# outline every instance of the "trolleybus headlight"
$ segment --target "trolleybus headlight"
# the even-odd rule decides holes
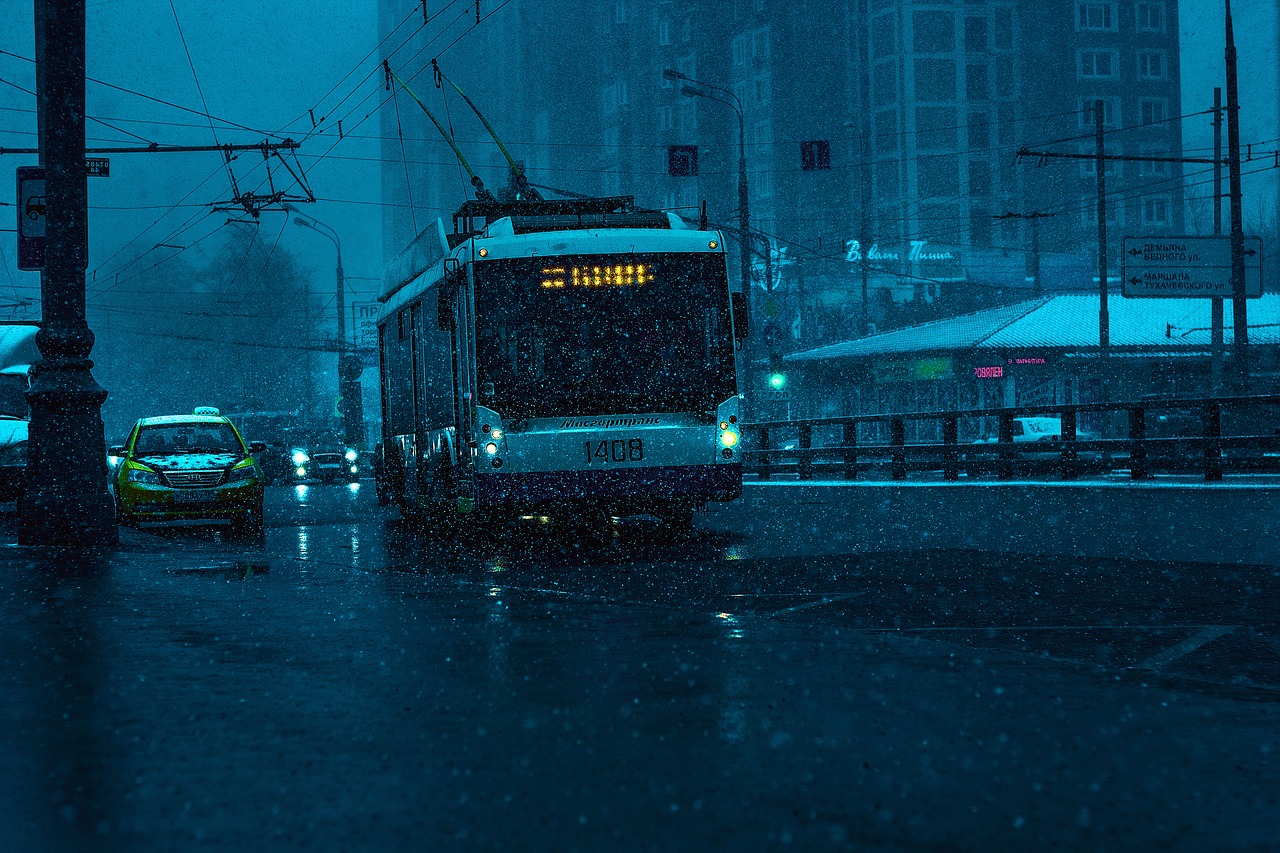
[[[345,459],[349,462],[353,463],[357,460],[358,456],[358,452],[354,449],[348,449],[345,454]]]
[[[495,442],[490,442],[485,445],[485,451],[488,455],[492,456],[497,454],[498,450],[498,446]]]
[[[309,461],[309,456],[305,451],[298,449],[293,451],[291,458],[295,465],[301,466]]]
[[[295,475],[301,478],[306,476],[306,469],[300,466],[295,469]]]

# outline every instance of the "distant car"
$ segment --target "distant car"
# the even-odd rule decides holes
[[[1060,441],[1062,432],[1060,419],[1056,417],[1039,417],[1025,416],[1013,418],[1012,429],[1012,441],[1016,443],[1029,442],[1053,442]],[[974,444],[993,444],[998,442],[998,435],[988,435],[976,440]],[[1089,440],[1090,436],[1077,431],[1077,440]]]
[[[296,482],[353,483],[358,482],[361,472],[361,457],[359,451],[346,445],[336,437],[325,437],[311,442],[306,445],[296,445],[289,450],[287,461],[292,467],[292,479]]]
[[[27,457],[30,413],[25,395],[30,388],[34,373],[33,365],[41,358],[34,340],[39,329],[36,324],[0,322],[0,503],[18,500],[25,490],[27,482]]]
[[[118,520],[125,524],[145,521],[226,520],[245,533],[261,533],[263,526],[264,475],[252,455],[265,449],[261,442],[246,443],[229,420],[212,407],[198,407],[193,414],[142,418],[136,423],[125,444],[109,448],[109,455],[118,459],[112,481]]]

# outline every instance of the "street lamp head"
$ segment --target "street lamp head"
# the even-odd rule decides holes
[[[670,80],[685,79],[690,79],[677,70],[668,68],[663,71],[663,77]]]
[[[706,92],[693,86],[685,85],[681,90],[682,94],[693,97],[706,97],[708,96]]]
[[[295,215],[292,221],[296,225],[310,228],[314,228],[314,224],[309,220],[299,215]]]

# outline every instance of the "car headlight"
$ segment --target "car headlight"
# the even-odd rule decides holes
[[[353,463],[357,460],[359,454],[356,450],[352,449],[348,449],[345,454],[345,458],[348,462]]]
[[[291,459],[296,466],[301,466],[309,461],[309,455],[304,451],[296,448],[292,453]]]
[[[246,480],[258,479],[259,475],[256,466],[251,463],[239,467],[233,468],[228,475],[228,482],[236,482]]]
[[[133,467],[126,470],[126,479],[135,483],[149,485],[159,485],[160,481],[159,474],[155,471],[150,469],[138,467]]]

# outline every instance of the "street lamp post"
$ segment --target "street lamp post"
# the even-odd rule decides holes
[[[342,260],[340,239],[335,229],[311,217],[302,214],[290,204],[287,209],[295,215],[294,223],[300,226],[310,228],[333,242],[336,252],[336,295],[338,366],[340,413],[342,419],[345,443],[354,445],[363,444],[363,418],[359,383],[360,365],[358,359],[348,357],[345,315],[345,283]]]
[[[692,97],[702,97],[728,105],[736,112],[739,125],[739,146],[738,181],[741,270],[741,287],[747,311],[750,316],[751,295],[750,290],[751,276],[750,223],[747,173],[745,151],[745,117],[741,101],[731,90],[692,78],[674,69],[665,69],[663,75],[666,79],[683,81],[695,85],[682,87],[682,94]]]

